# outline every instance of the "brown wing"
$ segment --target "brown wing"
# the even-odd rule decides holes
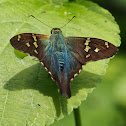
[[[112,57],[114,55],[115,55],[118,50],[118,48],[112,44],[104,40],[95,38],[79,37],[68,37],[66,38],[67,44],[68,45],[71,47],[71,51],[74,56],[75,56],[77,60],[83,64],[86,64],[87,62],[94,61],[107,58]]]
[[[26,33],[22,33],[24,34],[19,34],[10,39],[10,42],[12,46],[16,49],[25,53],[28,53],[29,55],[37,57],[40,61],[41,60],[44,54],[43,49],[44,51],[44,49],[48,43],[48,40],[47,42],[45,41],[49,39],[49,36],[40,34]]]

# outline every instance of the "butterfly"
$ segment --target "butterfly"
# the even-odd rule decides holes
[[[50,75],[51,73],[52,80],[54,80],[57,84],[60,90],[61,95],[67,97],[65,98],[70,98],[71,96],[71,81],[82,69],[82,65],[84,65],[89,62],[107,58],[111,57],[117,53],[118,48],[112,44],[104,40],[96,38],[82,37],[64,37],[60,28],[53,28],[51,31],[51,36],[40,34],[29,33],[25,33],[19,34],[11,38],[10,41],[11,44],[15,49],[28,54],[37,58],[42,63]]]

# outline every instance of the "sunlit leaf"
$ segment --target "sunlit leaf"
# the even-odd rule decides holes
[[[111,14],[106,10],[91,2],[75,3],[59,2],[55,1],[41,0],[23,0],[17,1],[13,0],[9,1],[3,0],[0,3],[0,36],[1,34],[0,43],[0,125],[12,126],[16,125],[21,126],[25,125],[32,126],[39,126],[50,125],[56,120],[63,118],[65,114],[70,114],[74,108],[78,107],[81,103],[81,101],[86,99],[87,95],[93,90],[101,79],[101,75],[105,73],[107,66],[108,60],[103,60],[95,62],[90,63],[83,67],[83,71],[76,77],[72,83],[71,87],[72,93],[72,97],[68,99],[61,97],[57,86],[55,82],[53,82],[48,74],[40,63],[29,56],[21,59],[15,55],[13,47],[10,45],[9,40],[15,35],[21,33],[35,33],[51,35],[50,34],[51,29],[42,24],[33,18],[28,16],[32,14],[42,21],[48,25],[52,27],[60,27],[70,20],[72,16],[76,16],[76,18],[70,22],[67,26],[62,29],[64,36],[77,36],[94,37],[98,38],[103,39],[112,43],[117,46],[120,46],[119,28]]]

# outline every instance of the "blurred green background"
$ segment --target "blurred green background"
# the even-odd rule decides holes
[[[102,81],[92,93],[88,95],[87,100],[82,102],[81,106],[80,107],[82,122],[82,126],[126,126],[126,65],[126,16],[126,0],[89,0],[98,4],[102,7],[106,9],[111,12],[119,26],[121,31],[121,39],[122,43],[119,49],[119,51],[117,55],[110,61],[108,69],[106,74],[103,78]],[[71,115],[67,116],[63,119],[54,123],[54,124],[50,126],[61,126],[68,125],[75,126],[74,118],[74,114],[72,113]]]

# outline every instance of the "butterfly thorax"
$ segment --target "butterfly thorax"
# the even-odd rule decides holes
[[[52,48],[55,50],[62,52],[65,50],[66,44],[65,46],[64,36],[63,36],[61,31],[57,30],[53,32],[50,38]]]
[[[52,50],[54,55],[53,56],[56,60],[55,59],[57,66],[56,64],[57,68],[58,69],[60,69],[58,71],[62,72],[63,71],[65,66],[67,65],[65,65],[66,63],[66,59],[67,51],[65,42],[64,37],[62,34],[61,30],[59,28],[55,28],[51,30],[52,34],[50,38],[51,46]]]

